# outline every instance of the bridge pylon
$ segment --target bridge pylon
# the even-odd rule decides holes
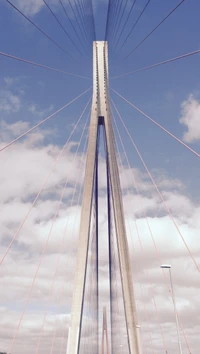
[[[105,137],[105,142],[107,169],[107,175],[109,182],[108,193],[110,193],[112,198],[114,219],[121,279],[123,298],[128,340],[129,354],[141,354],[139,332],[139,328],[137,320],[136,308],[132,277],[131,265],[130,261],[126,231],[122,198],[119,174],[117,162],[114,134],[111,117],[108,84],[108,44],[104,41],[95,41],[93,44],[93,95],[89,134],[88,146],[82,205],[77,258],[71,317],[71,321],[68,335],[67,354],[79,354],[83,308],[83,302],[85,289],[89,242],[93,199],[94,191],[97,186],[98,154],[98,143],[100,126],[103,126]],[[98,238],[98,225],[96,225],[96,232]],[[99,348],[97,348],[97,353],[99,352]]]

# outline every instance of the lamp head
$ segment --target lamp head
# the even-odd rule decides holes
[[[171,265],[164,264],[160,266],[160,268],[165,269],[171,269]]]

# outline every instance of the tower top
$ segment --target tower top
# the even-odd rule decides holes
[[[97,111],[98,111],[98,116],[106,116],[106,112],[108,109],[108,104],[107,106],[108,98],[108,45],[107,41],[96,41],[94,42],[93,43],[93,103],[95,103]]]

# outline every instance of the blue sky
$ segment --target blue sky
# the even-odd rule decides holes
[[[200,151],[200,111],[199,54],[145,71],[115,79],[111,78],[200,48],[199,0],[187,0],[126,60],[122,60],[178,2],[174,0],[152,0],[120,55],[116,57],[116,48],[109,48],[109,61],[110,86],[198,152]],[[57,310],[59,323],[58,334],[69,324],[69,314],[64,313],[67,305],[67,313],[71,306],[73,271],[75,262],[80,205],[69,206],[73,188],[82,187],[86,132],[79,148],[78,144],[89,110],[89,106],[76,132],[39,202],[28,219],[26,225],[3,268],[3,275],[0,286],[7,289],[0,299],[1,322],[3,346],[2,350],[9,351],[10,343],[31,279],[52,220],[66,176],[69,182],[52,239],[28,308],[21,335],[17,341],[15,353],[21,353],[23,335],[38,333],[51,279],[50,271],[55,263],[58,252],[58,242],[64,229],[64,221],[67,213],[70,222],[64,250],[69,253],[67,259],[62,255],[59,277],[53,295],[51,310],[46,325],[47,334],[40,350],[48,349],[49,340],[52,336],[54,317]],[[33,21],[75,58],[70,58],[48,40],[4,1],[0,1],[0,51],[38,63],[89,78],[82,79],[36,67],[0,56],[0,147],[67,103],[92,86],[92,40],[87,42],[87,55],[79,55],[41,0],[13,0],[13,4],[19,7]],[[131,212],[134,211],[145,247],[144,259],[139,252],[139,243],[134,238],[136,253],[130,251],[136,279],[136,293],[140,322],[145,323],[143,307],[145,300],[141,299],[139,281],[144,288],[144,294],[149,294],[143,268],[145,264],[149,269],[165,332],[171,334],[169,346],[173,353],[176,343],[174,320],[170,299],[166,299],[166,291],[148,234],[138,197],[133,187],[132,172],[136,175],[146,212],[164,261],[174,265],[174,278],[179,310],[192,348],[192,354],[197,354],[199,350],[199,303],[198,291],[199,277],[183,245],[177,237],[176,231],[154,191],[132,145],[115,114],[131,165],[129,169],[122,152],[123,166],[119,166],[123,190],[126,221],[130,225],[130,229],[135,230]],[[30,206],[30,202],[37,193],[44,179],[51,169],[55,159],[80,116],[92,93],[92,90],[51,119],[36,131],[1,153],[1,213],[0,223],[2,231],[0,237],[2,254]],[[159,186],[184,236],[197,259],[200,251],[199,236],[199,219],[200,205],[199,182],[200,176],[199,159],[137,112],[110,90],[110,94],[121,114],[143,157]],[[93,1],[97,40],[104,40],[107,4],[106,0]],[[104,153],[100,159],[101,216],[101,233],[105,232],[105,176]],[[49,0],[48,3],[78,45],[77,39],[57,0]],[[149,304],[149,310],[156,354],[161,352],[162,344],[156,333],[156,321],[153,309]],[[138,0],[124,33],[124,37],[141,11],[147,0]],[[65,268],[68,272],[65,293],[67,301],[61,301],[61,309],[56,308]],[[24,344],[24,352],[33,352],[37,338],[33,336],[33,342]],[[148,332],[144,324],[144,341],[148,354]],[[78,26],[68,5],[69,15],[73,24]],[[91,25],[91,19],[88,14],[84,20]],[[182,338],[184,354],[188,351]],[[71,246],[71,236],[75,241],[76,245]],[[131,0],[127,4],[127,12],[132,4]],[[23,269],[27,269],[25,275],[21,276]],[[179,272],[183,263],[184,273]],[[108,43],[113,41],[109,36]],[[130,209],[130,199],[133,203]],[[79,149],[76,156],[77,145]]]
[[[180,138],[182,137],[185,127],[179,123],[181,104],[191,94],[199,96],[198,70],[199,66],[199,55],[185,59],[112,81],[109,84]],[[130,56],[127,60],[123,61],[123,51],[118,58],[119,62],[115,61],[114,50],[110,56],[110,77],[139,68],[198,49],[200,44],[198,35],[199,27],[199,2],[186,0],[169,19]],[[45,38],[14,10],[8,5],[1,1],[1,25],[0,38],[2,51],[11,54],[33,61],[81,75],[92,77],[92,45],[88,53],[88,58],[77,56],[77,62],[70,59],[61,51]],[[23,108],[27,120],[33,121],[34,117],[27,112],[27,104],[34,103],[44,109],[52,104],[56,109],[91,85],[89,81],[67,76],[13,61],[14,60],[1,57],[1,79],[2,87],[5,87],[4,78],[8,76],[15,77],[21,77],[21,85],[26,85],[26,90]],[[165,167],[165,159],[171,159],[169,169],[173,171],[178,169],[175,167],[179,164],[181,176],[186,162],[190,168],[195,160],[174,142],[149,123],[131,108],[116,97],[119,106],[122,110],[123,116],[133,133],[140,148],[152,168]],[[152,1],[136,27],[131,38],[124,47],[124,54],[128,54],[133,47],[175,6],[177,2],[171,1]],[[75,56],[76,51],[69,42],[64,33],[50,13],[44,6],[40,11],[30,17],[61,45],[66,48],[70,48],[71,53]],[[97,39],[102,39],[104,34],[104,22],[106,6],[106,2],[100,2],[95,11],[97,27]],[[66,122],[74,118],[83,105],[85,98],[66,112],[68,116]],[[135,5],[135,10],[124,34],[128,33],[129,26],[137,17],[146,1],[142,1]],[[65,25],[65,18],[61,7],[53,5],[53,9]],[[47,124],[55,124],[58,129],[63,127],[64,119],[60,117],[53,120]],[[19,116],[17,112],[14,116],[6,116],[8,120],[15,121]],[[144,138],[147,132],[152,136],[151,140]],[[159,155],[157,149],[158,143],[160,148]],[[182,155],[187,159],[182,161]]]

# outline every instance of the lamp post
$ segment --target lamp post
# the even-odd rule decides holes
[[[171,265],[164,264],[160,266],[163,269],[168,269],[169,271],[170,283],[171,287],[172,297],[174,308],[175,317],[176,321],[177,334],[178,340],[179,350],[180,354],[182,354],[182,350],[180,338],[179,327],[178,317],[177,314],[176,305],[174,293],[172,279],[171,269]]]

